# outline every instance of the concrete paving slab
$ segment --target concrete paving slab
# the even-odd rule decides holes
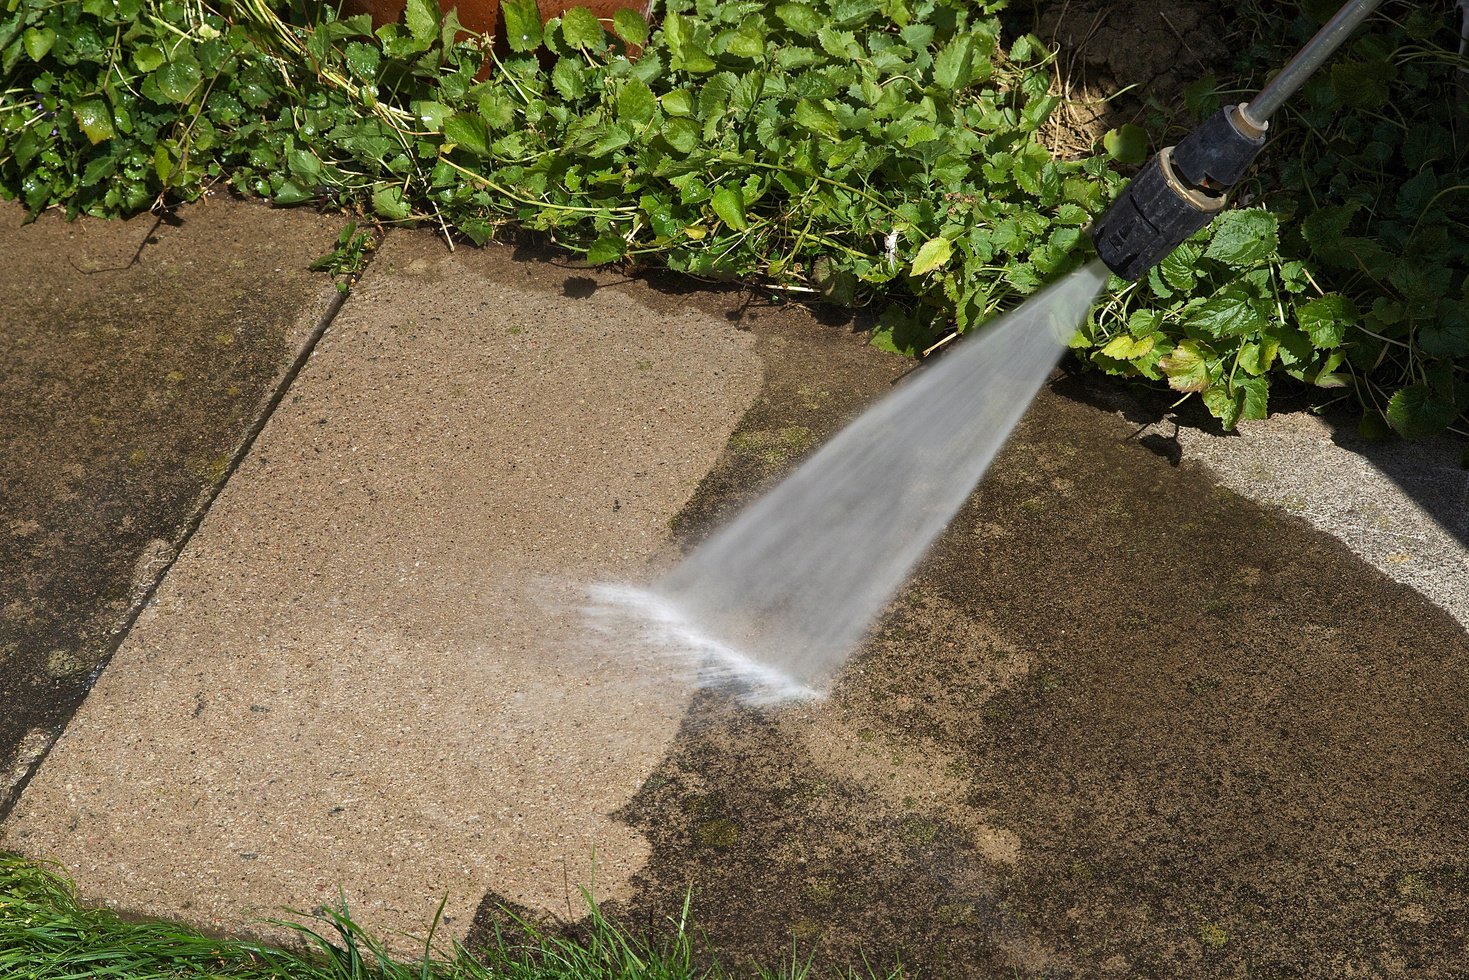
[[[529,907],[579,914],[578,886],[594,885],[599,896],[618,897],[649,854],[643,836],[610,815],[634,795],[676,733],[686,696],[622,676],[619,665],[579,648],[576,619],[544,608],[569,601],[568,583],[643,576],[667,549],[668,530],[759,388],[761,369],[749,338],[728,320],[643,296],[646,287],[514,261],[506,248],[447,253],[430,234],[394,233],[330,330],[3,828],[5,845],[63,861],[89,900],[239,931],[285,907],[310,908],[343,892],[359,919],[375,927],[421,932],[447,892],[446,933],[461,936],[486,888]]]
[[[111,651],[139,596],[174,555],[181,536],[224,473],[242,440],[336,294],[328,278],[307,267],[334,244],[341,220],[304,210],[282,211],[222,197],[182,208],[165,224],[148,214],[126,222],[68,221],[51,212],[28,224],[19,205],[0,204],[0,253],[6,257],[0,284],[0,512],[0,613],[0,814],[84,695],[91,676]]]
[[[1428,441],[1366,441],[1344,426],[1305,412],[1280,413],[1264,420],[1242,422],[1236,434],[1216,435],[1198,427],[1164,422],[1150,425],[1144,438],[1174,441],[1182,458],[1206,464],[1224,486],[1252,499],[1279,507],[1342,541],[1355,553],[1393,579],[1417,589],[1469,629],[1469,471],[1462,464],[1469,442],[1450,436]]]

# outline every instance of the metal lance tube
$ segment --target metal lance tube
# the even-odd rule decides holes
[[[1263,131],[1274,113],[1305,84],[1357,29],[1361,24],[1380,4],[1382,0],[1358,0],[1344,6],[1261,92],[1241,109],[1248,123]]]
[[[1356,0],[1345,5],[1250,104],[1226,107],[1202,123],[1175,146],[1164,149],[1144,166],[1132,183],[1094,225],[1091,234],[1099,256],[1116,275],[1131,281],[1143,276],[1187,238],[1204,227],[1226,208],[1228,191],[1241,180],[1265,144],[1270,117],[1332,56],[1364,19],[1380,5],[1381,0]]]

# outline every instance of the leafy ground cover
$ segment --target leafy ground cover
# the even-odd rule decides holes
[[[595,906],[572,939],[550,935],[521,920],[513,931],[499,933],[487,948],[471,953],[456,943],[437,953],[431,928],[421,956],[408,958],[395,954],[353,919],[344,907],[325,909],[284,922],[300,940],[300,949],[290,950],[262,944],[209,937],[193,929],[165,922],[126,920],[109,911],[80,906],[72,883],[55,869],[0,852],[0,975],[28,980],[75,980],[112,977],[139,980],[195,978],[241,978],[245,980],[580,980],[719,980],[728,975],[721,967],[699,962],[687,920],[678,922],[667,943],[654,947],[629,937],[601,917]],[[799,980],[812,974],[798,965],[781,970],[758,972],[760,977]]]
[[[1045,132],[1061,97],[1053,54],[1033,36],[1005,31],[1000,0],[794,0],[782,3],[667,0],[653,27],[629,12],[605,22],[578,8],[542,27],[531,0],[506,2],[507,38],[499,50],[468,40],[431,0],[410,0],[403,22],[378,29],[310,2],[284,9],[260,0],[17,0],[0,21],[0,190],[28,206],[108,216],[193,198],[218,182],[277,202],[357,209],[366,224],[427,223],[481,244],[507,226],[539,233],[594,263],[656,264],[704,277],[752,281],[791,297],[873,308],[876,345],[915,354],[951,331],[965,332],[1086,259],[1085,225],[1106,205],[1147,149],[1142,129],[1122,127],[1081,159],[1051,151]],[[1103,370],[1197,394],[1225,426],[1266,413],[1273,378],[1357,395],[1367,429],[1422,435],[1469,424],[1469,289],[1463,197],[1466,151],[1453,6],[1388,2],[1382,16],[1279,122],[1283,134],[1235,210],[1135,287],[1119,282],[1075,340],[1079,358]],[[1239,68],[1264,72],[1308,36],[1328,9],[1296,14],[1262,2],[1251,7],[1260,24]],[[1191,88],[1168,136],[1248,87],[1205,78]],[[350,277],[371,239],[354,228],[323,266]]]

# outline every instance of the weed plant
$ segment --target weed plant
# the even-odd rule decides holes
[[[183,980],[187,978],[239,978],[243,980],[719,980],[732,975],[717,964],[701,963],[687,917],[671,925],[671,937],[659,946],[637,941],[607,921],[589,900],[589,917],[579,925],[576,938],[551,935],[520,919],[511,931],[500,931],[486,949],[472,953],[456,942],[445,951],[436,953],[433,922],[427,939],[416,941],[423,953],[403,958],[354,920],[343,905],[275,924],[290,929],[300,941],[296,950],[210,937],[190,928],[165,921],[128,921],[107,910],[86,908],[78,902],[73,884],[57,869],[0,852],[0,976],[22,980]],[[778,971],[741,971],[742,976],[804,980],[816,974],[796,964]]]
[[[0,191],[38,209],[110,215],[175,204],[220,183],[279,203],[350,209],[362,223],[434,225],[447,237],[485,243],[506,227],[529,230],[594,263],[655,264],[699,276],[755,282],[787,297],[874,308],[873,344],[912,355],[952,331],[965,332],[1085,260],[1085,227],[1114,195],[1144,148],[1137,129],[1110,134],[1096,154],[1071,160],[1048,149],[1046,121],[1061,100],[1052,55],[1032,36],[1004,37],[998,16],[1005,0],[666,0],[653,27],[628,11],[604,22],[578,8],[542,27],[533,0],[507,0],[504,48],[490,49],[465,36],[432,0],[409,0],[403,22],[378,28],[305,0],[288,7],[261,0],[14,0],[0,18]],[[1277,123],[1281,138],[1234,210],[1136,286],[1119,282],[1074,342],[1080,359],[1110,373],[1167,383],[1185,398],[1197,394],[1226,427],[1266,414],[1272,378],[1355,394],[1367,410],[1365,426],[1417,436],[1469,425],[1469,284],[1466,280],[1465,133],[1453,5],[1388,1],[1381,16]],[[1274,66],[1314,30],[1325,10],[1255,3],[1264,26],[1247,64]],[[322,266],[350,277],[370,240],[354,227]],[[1206,78],[1188,93],[1193,116],[1248,93]]]

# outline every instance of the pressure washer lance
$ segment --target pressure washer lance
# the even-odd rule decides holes
[[[1335,52],[1382,0],[1360,0],[1345,5],[1273,80],[1251,102],[1224,107],[1173,147],[1164,148],[1146,164],[1130,185],[1093,227],[1092,237],[1100,257],[1113,272],[1126,280],[1137,280],[1225,209],[1229,191],[1243,176],[1265,145],[1270,118]]]

